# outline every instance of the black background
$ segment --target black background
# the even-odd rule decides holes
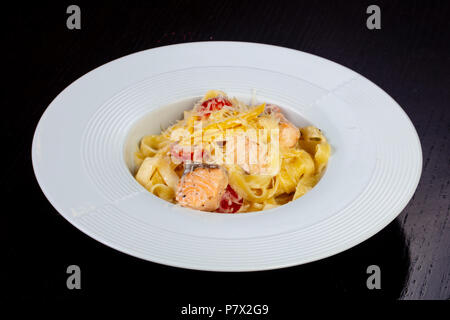
[[[270,304],[274,315],[281,309],[294,310],[302,301],[318,299],[361,299],[365,300],[424,299],[450,299],[450,246],[448,189],[449,185],[450,23],[450,6],[448,1],[172,1],[113,2],[61,1],[57,3],[18,4],[3,10],[5,77],[8,81],[2,126],[5,141],[2,192],[9,207],[3,210],[2,236],[6,245],[3,256],[4,276],[10,298],[30,299],[48,301],[95,299],[122,297],[143,299],[151,307],[177,315],[181,306],[188,304],[211,305],[246,303]],[[141,260],[116,251],[93,240],[65,221],[47,201],[34,178],[31,162],[32,135],[42,113],[55,96],[72,82],[92,69],[112,60],[137,51],[176,43],[213,40],[247,41],[277,45],[297,49],[335,61],[360,73],[380,86],[402,106],[416,127],[422,143],[424,161],[422,178],[414,197],[396,220],[375,236],[350,250],[326,259],[300,266],[264,272],[226,273],[192,271],[165,266]],[[66,267],[72,264],[80,265],[82,272],[82,290],[68,290],[66,286]],[[382,273],[382,290],[368,290],[366,286],[366,267],[372,264],[380,265]],[[366,9],[372,3],[381,7],[382,30],[366,29]],[[67,30],[66,25],[66,9],[72,3],[81,7],[81,30]]]

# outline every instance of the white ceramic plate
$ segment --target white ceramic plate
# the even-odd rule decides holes
[[[125,253],[151,261],[180,267],[204,270],[229,271],[263,270],[302,264],[341,252],[371,237],[394,219],[406,205],[414,193],[421,174],[422,160],[420,143],[413,125],[398,104],[377,86],[353,71],[322,58],[294,50],[261,44],[234,42],[201,42],[168,46],[139,52],[108,63],[88,73],[73,83],[57,96],[44,113],[35,132],[32,149],[33,167],[40,186],[52,205],[73,225],[96,240]],[[132,155],[140,138],[145,134],[156,133],[181,116],[181,112],[209,89],[219,89],[242,99],[249,99],[255,88],[259,101],[268,101],[284,107],[289,118],[298,125],[311,123],[323,130],[334,150],[326,172],[317,186],[300,199],[278,208],[261,212],[231,215],[200,212],[172,205],[152,195],[136,182],[130,172],[133,168]]]

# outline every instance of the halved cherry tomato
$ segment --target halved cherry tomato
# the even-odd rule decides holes
[[[222,198],[220,202],[219,208],[215,211],[221,213],[236,213],[241,207],[243,203],[243,198],[239,196],[235,190],[229,185],[228,185]]]
[[[180,162],[185,162],[189,161],[198,162],[202,162],[206,157],[206,153],[203,149],[200,151],[198,146],[181,146],[178,144],[174,144],[171,148],[170,152],[172,157],[173,162],[178,162],[173,160],[177,160]],[[194,156],[196,156],[195,161],[194,160]],[[197,154],[194,153],[197,151]]]
[[[221,97],[215,97],[217,98],[212,98],[207,100],[202,103],[198,111],[201,115],[205,117],[209,117],[212,112],[221,110],[226,104],[226,106],[230,106],[232,105],[230,101],[225,98]]]

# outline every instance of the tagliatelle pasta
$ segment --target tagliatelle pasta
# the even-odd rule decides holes
[[[249,106],[235,98],[231,99],[222,91],[211,90],[189,111],[184,111],[184,118],[163,131],[158,135],[144,136],[140,142],[139,151],[135,153],[135,162],[138,169],[135,176],[136,180],[150,192],[165,200],[198,210],[229,213],[257,211],[277,207],[302,196],[315,186],[323,174],[330,156],[331,148],[322,132],[314,126],[299,128],[287,120],[278,106],[263,104]]]

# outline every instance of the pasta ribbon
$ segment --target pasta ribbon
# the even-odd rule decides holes
[[[154,157],[147,157],[142,163],[135,177],[138,182],[148,190],[158,196],[168,201],[174,201],[175,190],[179,180],[179,177],[174,170],[175,167],[170,167],[170,159],[167,157],[163,158],[159,156]]]
[[[278,187],[278,181],[276,177],[265,175],[248,175],[241,169],[236,166],[229,166],[228,169],[229,183],[232,187],[235,190],[246,200],[254,202],[262,202],[266,200],[274,195]]]

